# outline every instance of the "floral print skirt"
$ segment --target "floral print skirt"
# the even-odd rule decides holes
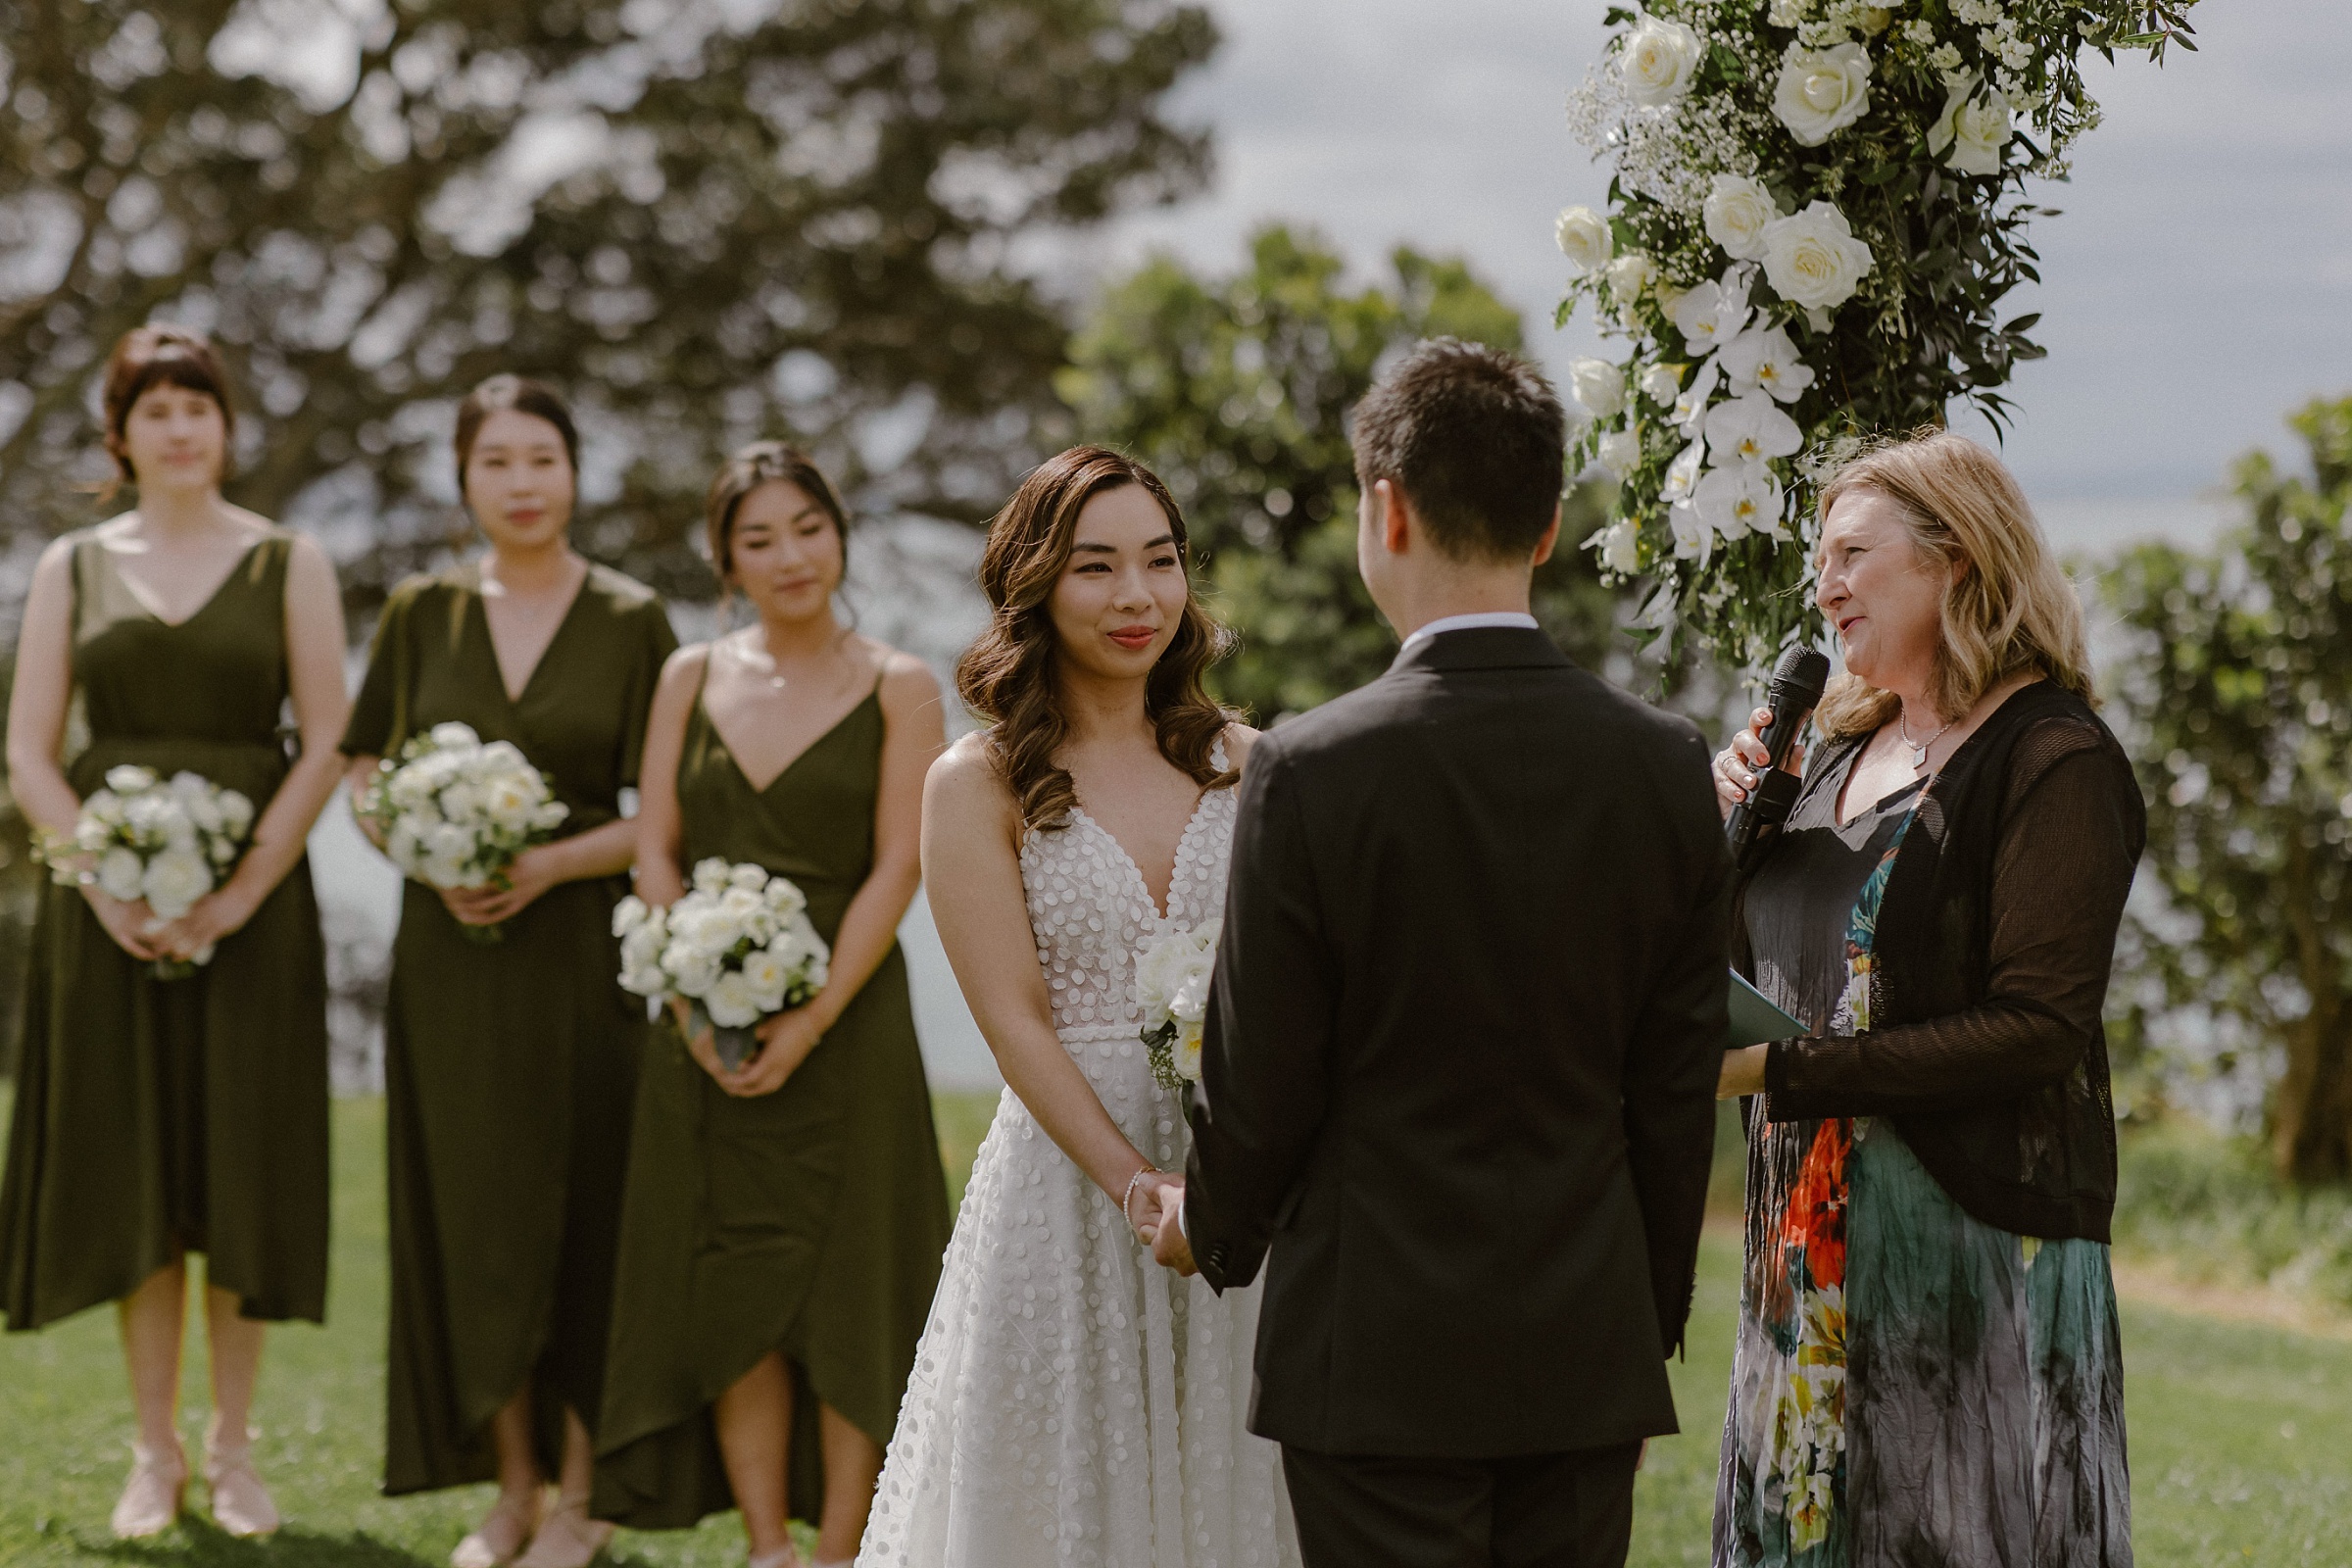
[[[2128,1568],[2132,1561],[2119,1330],[2107,1247],[2083,1239],[2039,1243],[1974,1220],[1947,1197],[1887,1121],[1838,1119],[1751,1126],[1745,1268],[1715,1513],[1713,1564],[1725,1568]]]

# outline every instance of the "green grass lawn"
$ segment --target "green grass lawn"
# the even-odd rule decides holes
[[[260,1459],[291,1523],[272,1543],[235,1544],[198,1525],[145,1545],[112,1544],[104,1526],[127,1460],[128,1402],[110,1313],[96,1311],[43,1334],[0,1339],[0,1564],[318,1565],[321,1568],[436,1568],[489,1495],[486,1488],[392,1501],[378,1497],[384,1283],[380,1102],[336,1104],[336,1234],[329,1328],[289,1328],[275,1334],[260,1403]],[[2126,1309],[2137,1557],[2143,1568],[2352,1563],[2352,1344],[2142,1308]],[[1634,1561],[1645,1568],[1704,1564],[1736,1288],[1736,1239],[1718,1232],[1704,1248],[1690,1358],[1672,1368],[1686,1435],[1654,1444],[1641,1485]],[[677,1535],[623,1535],[614,1545],[618,1564],[739,1566],[743,1537],[730,1517]],[[989,1121],[994,1096],[941,1095],[938,1125],[955,1192]],[[185,1430],[193,1452],[206,1407],[201,1351],[188,1367]]]

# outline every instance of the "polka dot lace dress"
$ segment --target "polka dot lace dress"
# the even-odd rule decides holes
[[[1276,1447],[1244,1427],[1259,1289],[1214,1292],[1156,1266],[1123,1222],[1117,1203],[1093,1186],[1007,1089],[971,1175],[858,1561],[866,1568],[1275,1568],[1299,1562]],[[1161,1169],[1181,1170],[1190,1141],[1177,1098],[1154,1081],[1141,1040],[1133,971],[1138,955],[1164,932],[1195,926],[1221,913],[1236,805],[1230,789],[1205,795],[1182,833],[1165,916],[1153,906],[1140,872],[1111,834],[1079,809],[1064,830],[1027,835],[1020,858],[1028,908],[1061,1041],[1124,1134]]]

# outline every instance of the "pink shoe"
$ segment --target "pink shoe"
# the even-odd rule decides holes
[[[504,1494],[474,1531],[466,1535],[450,1556],[451,1568],[504,1568],[514,1561],[538,1525],[541,1504],[539,1493],[535,1490],[518,1501]]]
[[[222,1443],[217,1433],[208,1435],[203,1472],[209,1487],[213,1519],[225,1534],[239,1539],[271,1536],[282,1524],[279,1512],[252,1463],[252,1434],[249,1430],[241,1443]]]
[[[175,1443],[169,1454],[134,1441],[132,1447],[134,1464],[112,1516],[112,1533],[119,1540],[146,1539],[163,1534],[176,1524],[188,1477],[186,1459]]]
[[[514,1568],[587,1568],[603,1551],[614,1532],[614,1525],[588,1518],[586,1497],[560,1497],[555,1508],[550,1512],[531,1541],[528,1551],[514,1561]]]

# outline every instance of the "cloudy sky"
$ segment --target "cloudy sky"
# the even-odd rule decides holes
[[[2023,368],[2014,388],[2024,413],[2007,450],[2062,543],[2090,549],[2138,532],[2199,534],[2214,513],[2197,498],[2218,485],[2231,457],[2253,445],[2291,446],[2280,416],[2314,394],[2352,392],[2352,28],[2341,0],[2232,0],[2196,7],[2200,52],[2093,68],[2106,122],[2077,147],[2074,181],[2038,193],[2064,214],[2035,226],[2045,282],[2016,310],[2040,310],[2049,360]],[[1169,245],[1202,267],[1231,268],[1250,227],[1276,217],[1312,221],[1367,269],[1397,242],[1464,255],[1529,316],[1546,359],[1556,366],[1594,343],[1583,322],[1554,334],[1546,323],[1565,275],[1549,236],[1551,216],[1568,203],[1602,204],[1608,176],[1566,132],[1562,103],[1604,40],[1601,0],[1209,0],[1227,37],[1218,59],[1180,91],[1181,112],[1215,128],[1221,168],[1212,193],[1184,207],[1125,220],[1107,244],[1113,260]]]

